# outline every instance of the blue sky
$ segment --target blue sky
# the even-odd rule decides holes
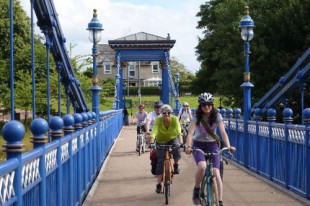
[[[144,32],[160,36],[165,38],[169,32],[171,37],[176,40],[176,44],[171,50],[171,55],[175,57],[191,71],[194,72],[199,70],[200,66],[199,62],[196,60],[195,49],[198,43],[197,36],[202,37],[202,31],[196,29],[198,19],[196,15],[201,4],[205,3],[205,0],[64,0],[54,0],[55,5],[64,35],[67,40],[67,48],[70,43],[76,45],[73,51],[73,55],[87,54],[91,54],[91,49],[92,45],[88,39],[87,25],[90,21],[92,17],[92,10],[96,7],[99,21],[103,24],[102,40],[98,43],[106,44],[108,41],[139,32]],[[29,8],[29,0],[20,0],[26,12],[30,13]]]

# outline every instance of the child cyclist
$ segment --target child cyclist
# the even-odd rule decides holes
[[[212,132],[215,132],[217,127],[218,127],[224,142],[231,152],[236,151],[235,147],[231,146],[229,141],[228,136],[225,130],[221,115],[214,106],[214,98],[212,94],[208,93],[202,93],[198,98],[198,107],[196,111],[196,115],[191,122],[186,142],[186,148],[185,152],[189,154],[193,151],[191,146],[198,148],[206,152],[219,152],[219,146],[216,141],[212,136],[208,134],[207,130],[204,124],[206,123]],[[201,201],[199,191],[200,187],[200,183],[202,179],[205,172],[206,166],[205,155],[199,152],[194,152],[193,154],[197,165],[197,168],[195,176],[195,180],[192,199],[194,205],[200,205]],[[216,175],[216,179],[218,187],[219,201],[219,205],[223,206],[223,200],[222,202],[223,192],[223,188],[219,170],[220,166],[220,156],[213,157],[214,174]]]

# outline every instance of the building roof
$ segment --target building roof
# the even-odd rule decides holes
[[[174,45],[176,41],[177,40],[171,40],[169,33],[166,38],[158,36],[144,32],[140,32],[138,33],[132,34],[128,36],[123,37],[113,40],[109,40],[108,42],[111,48],[114,49],[171,49]]]
[[[162,40],[170,40],[170,38],[169,33],[167,38],[166,38],[158,36],[144,32],[140,32],[138,33],[132,34],[127,36],[116,39],[114,40],[128,41],[132,41],[136,40],[139,41],[139,40],[143,41],[147,41]]]

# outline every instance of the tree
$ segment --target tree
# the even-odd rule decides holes
[[[254,85],[252,102],[255,102],[263,96],[278,80],[281,76],[285,74],[309,46],[310,40],[310,0],[285,0],[281,1],[273,0],[258,0],[249,2],[250,11],[250,15],[254,21],[256,26],[254,30],[255,36],[251,42],[251,54],[250,59],[251,77],[251,81]],[[201,68],[196,75],[197,79],[194,81],[194,85],[200,85],[195,89],[208,88],[209,92],[216,93],[233,97],[234,105],[242,106],[242,88],[239,87],[243,82],[244,63],[243,50],[243,42],[240,36],[240,30],[238,26],[243,15],[244,1],[240,0],[234,0],[230,1],[222,0],[213,0],[201,5],[200,10],[196,15],[200,18],[197,28],[202,29],[205,36],[199,40],[196,50],[198,58],[201,62]]]

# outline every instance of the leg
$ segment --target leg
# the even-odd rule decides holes
[[[220,169],[214,168],[214,173],[216,176],[216,180],[218,188],[218,193],[219,201],[222,201],[223,193],[223,187],[221,178],[219,170]]]

